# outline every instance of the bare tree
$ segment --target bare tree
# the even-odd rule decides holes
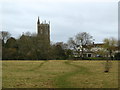
[[[113,56],[112,55],[116,49],[118,43],[116,39],[112,37],[110,38],[106,38],[103,40],[104,44],[103,48],[104,47],[108,53],[108,58],[109,56],[111,60]]]
[[[83,32],[82,33],[78,33],[77,36],[76,34],[74,38],[69,38],[68,43],[68,44],[70,47],[71,48],[75,50],[80,56],[81,57],[83,58],[84,49],[88,47],[86,46],[89,46],[91,44],[92,40],[93,40],[91,35],[89,33]]]
[[[6,31],[3,31],[1,32],[2,36],[2,40],[4,44],[6,42],[9,37],[10,39],[11,34],[10,33]]]
[[[102,41],[104,42],[104,46],[103,46],[105,49],[107,53],[105,54],[109,54],[106,56],[110,57],[111,61],[113,58],[113,54],[116,49],[117,44],[117,40],[115,38],[111,37],[112,38],[106,38]],[[111,62],[107,59],[105,66],[105,71],[103,72],[109,72],[111,66]]]

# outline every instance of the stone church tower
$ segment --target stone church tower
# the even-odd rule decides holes
[[[38,16],[37,27],[37,44],[38,42],[37,46],[38,44],[37,49],[38,47],[37,52],[39,53],[38,57],[44,60],[48,59],[49,57],[50,43],[50,23],[46,23],[46,21],[45,21],[41,23],[40,19],[39,18]]]
[[[42,44],[43,43],[44,44],[45,43],[50,45],[50,23],[46,23],[46,21],[45,21],[41,23],[39,18],[38,16],[37,26],[37,30],[38,34],[37,34]]]

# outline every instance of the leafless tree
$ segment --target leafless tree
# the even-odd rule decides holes
[[[80,53],[80,57],[83,57],[84,49],[84,48],[88,48],[86,47],[91,44],[93,39],[92,40],[92,36],[88,33],[84,32],[80,33],[77,34],[77,36],[76,34],[74,38],[69,38],[68,43],[68,44],[70,47],[71,48],[75,50],[79,55]]]
[[[10,39],[11,34],[10,33],[6,31],[2,31],[1,33],[2,37],[2,41],[5,43],[6,42],[9,37]]]
[[[107,53],[105,54],[109,54],[106,56],[110,57],[110,59],[113,59],[113,56],[112,55],[115,50],[116,50],[117,44],[118,44],[116,39],[112,37],[110,38],[106,38],[103,40],[104,44],[104,46],[103,46],[105,49]],[[111,65],[111,63],[108,58],[106,61],[105,68],[105,72],[109,72]]]

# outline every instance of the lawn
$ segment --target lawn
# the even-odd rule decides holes
[[[105,61],[97,61],[77,60],[79,61],[71,60],[48,60],[46,61],[2,61],[2,87],[5,88],[117,88],[118,86],[118,61],[111,61],[111,66],[112,66],[109,73],[105,73],[104,70],[105,65]]]

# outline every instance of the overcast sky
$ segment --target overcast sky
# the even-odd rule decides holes
[[[51,41],[56,42],[67,42],[68,38],[71,37],[75,37],[73,36],[80,32],[87,32],[91,35],[92,35],[95,40],[95,42],[103,42],[101,41],[105,38],[113,37],[117,38],[118,36],[118,2],[114,0],[92,0],[90,1],[86,0],[82,1],[74,0],[29,0],[2,0],[1,2],[1,6],[0,8],[2,12],[0,15],[3,18],[0,18],[0,22],[2,20],[1,24],[0,26],[1,30],[10,32],[14,38],[15,37],[18,38],[23,32],[27,32],[28,31],[32,33],[37,33],[37,29],[36,26],[38,15],[40,18],[41,22],[45,20],[48,21],[50,21],[50,25]]]

